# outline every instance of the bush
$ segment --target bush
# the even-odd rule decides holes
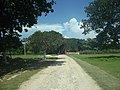
[[[84,50],[80,51],[80,54],[101,54],[108,53],[106,54],[116,53],[120,53],[120,49],[116,50],[118,49],[111,49],[107,50]]]

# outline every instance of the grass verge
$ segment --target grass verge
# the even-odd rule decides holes
[[[15,58],[21,58],[28,59],[33,58],[31,59],[37,58],[41,58],[42,60],[43,56],[44,55],[12,55],[13,60]]]
[[[99,86],[103,88],[103,90],[120,90],[120,76],[119,78],[120,72],[120,68],[119,70],[120,62],[120,55],[118,54],[111,55],[109,54],[96,54],[86,55],[82,54],[84,55],[68,55],[71,57],[75,60],[76,60],[77,63],[80,64],[81,68],[82,66],[84,70],[99,84]]]
[[[0,90],[17,90],[21,84],[23,82],[27,80],[32,76],[38,72],[40,70],[30,70],[32,71],[27,71],[23,73],[24,72],[19,72],[11,74],[6,75],[2,81],[0,81]],[[14,78],[8,79],[13,76],[17,76]],[[19,74],[19,75],[16,74],[20,73]]]
[[[12,55],[13,60],[15,58],[30,59],[37,59],[35,58],[40,59],[42,60],[44,57],[44,55]],[[58,59],[57,55],[46,55],[46,58],[49,59]]]
[[[58,59],[57,56],[53,55],[52,56],[50,55],[47,56],[47,60],[44,61],[43,59],[42,61],[43,55],[13,55],[12,58],[14,59],[9,60],[9,64],[0,63],[0,90],[14,90],[18,89],[18,88],[22,82],[26,81],[27,80],[32,76],[41,70],[41,69],[46,68],[51,65],[58,65],[63,63],[64,62],[59,62],[55,60]]]

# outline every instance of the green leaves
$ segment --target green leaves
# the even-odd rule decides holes
[[[30,27],[34,25],[35,24],[37,24],[37,20],[39,16],[41,16],[44,12],[46,16],[49,12],[53,12],[52,6],[55,4],[54,0],[53,0],[49,2],[46,0],[0,0],[0,39],[4,39],[3,35],[4,36],[6,37],[9,36],[9,32],[11,36],[12,35],[15,33],[20,32],[20,34],[23,30],[23,27]],[[16,38],[18,35],[19,34],[16,34]],[[1,47],[4,45],[2,44],[0,46]],[[7,43],[9,40],[6,42],[3,43]],[[3,48],[5,49],[8,47]],[[26,28],[25,31],[27,31]],[[11,37],[10,39],[12,39]]]
[[[96,0],[92,2],[85,8],[85,12],[87,13],[88,19],[83,20],[83,26],[80,28],[84,28],[84,32],[82,33],[86,34],[91,31],[94,30],[97,34],[98,32],[97,40],[98,38],[98,42],[100,39],[104,41],[101,42],[100,42],[101,46],[102,44],[106,43],[107,46],[113,46],[113,42],[114,44],[114,48],[118,48],[120,45],[120,26],[119,28],[120,24],[120,4],[119,0]],[[103,42],[105,43],[101,43]],[[107,45],[108,44],[110,45]]]
[[[36,32],[28,38],[29,42],[29,48],[31,48],[32,52],[36,53],[40,53],[42,51],[46,51],[48,53],[56,53],[59,51],[57,50],[62,44],[62,40],[63,38],[61,34],[57,32],[53,31],[47,32],[36,31],[38,32]]]

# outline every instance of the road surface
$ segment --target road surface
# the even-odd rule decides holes
[[[101,90],[101,89],[97,84],[83,69],[71,58],[65,55],[60,55],[57,57],[61,58],[56,61],[57,63],[53,65],[49,66],[47,66],[49,67],[42,70],[33,76],[27,81],[22,84],[19,89],[20,90]]]

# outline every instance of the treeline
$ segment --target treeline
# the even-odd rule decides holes
[[[66,51],[71,52],[78,52],[78,51],[82,54],[86,53],[90,54],[88,53],[118,53],[120,52],[120,48],[110,48],[110,46],[109,45],[105,47],[104,45],[104,47],[101,45],[99,43],[96,39],[97,38],[91,39],[89,38],[85,40],[86,39],[82,39],[68,38],[63,38],[62,34],[59,33],[54,31],[44,32],[38,31],[36,32],[27,38],[23,39],[24,45],[23,45],[17,49],[11,49],[12,54],[23,54],[25,50],[27,54],[41,54],[45,52],[45,53],[50,54],[62,54]]]

